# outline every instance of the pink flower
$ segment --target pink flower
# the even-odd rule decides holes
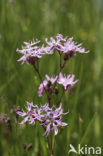
[[[16,111],[16,112],[19,116],[24,117],[24,118],[20,124],[24,124],[25,122],[29,122],[29,124],[35,124],[35,120],[41,121],[42,115],[40,115],[41,113],[41,111],[36,104],[34,107],[33,103],[31,103],[27,102],[27,104],[26,111],[27,109],[26,113],[23,109],[23,111]]]
[[[31,103],[27,102],[27,108],[26,106],[27,112],[23,111],[22,112],[20,111],[15,112],[20,116],[24,118],[20,124],[24,124],[26,122],[30,122],[28,123],[34,125],[36,120],[37,121],[39,122],[41,126],[45,128],[45,131],[44,136],[48,136],[51,131],[54,130],[54,135],[57,135],[58,133],[58,129],[59,127],[63,127],[67,125],[67,123],[63,122],[62,121],[62,116],[67,114],[70,112],[63,113],[62,104],[57,108],[54,107],[50,108],[48,104],[48,103],[42,106],[41,104],[40,109],[37,105],[33,105],[33,103]]]
[[[59,34],[57,34],[56,39],[52,37],[51,37],[49,42],[47,38],[45,40],[47,44],[50,48],[54,50],[55,49],[61,51],[59,50],[63,47],[62,46],[61,42],[65,42],[67,38],[68,37],[63,38],[63,35]]]
[[[64,39],[63,35],[59,34],[57,34],[56,39],[52,37],[51,37],[49,41],[48,41],[47,37],[45,40],[48,46],[50,46],[50,47],[53,51],[55,49],[65,54],[66,53],[68,53],[70,56],[69,57],[76,55],[76,52],[83,53],[87,53],[90,51],[85,51],[85,49],[80,46],[83,44],[76,44],[78,43],[73,41],[73,37],[70,38],[66,37]]]
[[[60,104],[60,106],[54,110],[52,109],[54,108],[46,109],[44,108],[45,113],[44,116],[44,120],[43,120],[41,125],[45,127],[46,129],[45,134],[44,132],[44,136],[48,136],[50,132],[50,131],[54,130],[54,135],[57,135],[58,133],[58,129],[59,127],[63,127],[67,125],[67,123],[63,122],[62,121],[62,116],[67,114],[68,112],[67,113],[63,113],[62,104]]]
[[[39,96],[42,96],[42,94],[44,90],[45,89],[49,91],[50,91],[52,85],[56,82],[57,78],[57,76],[55,77],[51,77],[51,79],[48,75],[44,76],[47,78],[40,84],[38,92]]]
[[[51,36],[49,41],[47,38],[45,39],[46,45],[45,47],[44,44],[41,46],[36,45],[40,43],[41,42],[37,40],[35,41],[31,41],[30,43],[26,42],[24,42],[24,47],[23,45],[21,50],[17,49],[17,52],[21,53],[23,55],[18,61],[22,62],[22,63],[26,62],[28,64],[34,64],[38,59],[42,58],[42,56],[47,54],[50,55],[54,53],[54,50],[56,50],[60,53],[61,52],[65,54],[64,57],[65,60],[67,60],[71,57],[76,55],[76,52],[83,53],[87,53],[90,51],[85,51],[85,49],[80,46],[83,44],[77,44],[77,43],[73,41],[73,37],[69,38],[66,36],[67,37],[62,37],[64,36],[60,34],[56,34],[58,35],[54,38],[52,37]]]
[[[73,87],[74,85],[75,84],[79,81],[77,80],[74,81],[75,76],[73,75],[68,75],[67,77],[62,75],[62,73],[59,74],[59,80],[58,78],[57,83],[63,85],[65,90],[69,87]]]
[[[73,41],[73,37],[69,38],[68,38],[66,42],[64,44],[61,50],[63,53],[67,53],[73,51],[75,54],[76,52],[83,53],[88,53],[89,51],[90,50],[86,51],[85,50],[85,49],[80,46],[83,44],[76,44],[78,43]]]
[[[22,47],[22,50],[17,49],[16,51],[22,54],[23,55],[18,61],[23,63],[26,62],[28,64],[34,64],[34,62],[38,59],[40,59],[43,55],[48,54],[52,54],[53,52],[50,47],[44,47],[44,43],[41,47],[36,45],[41,42],[37,40],[35,41],[32,42],[32,40],[30,43],[26,42],[24,42],[25,46]]]

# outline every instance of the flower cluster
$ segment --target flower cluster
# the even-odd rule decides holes
[[[78,81],[79,80],[75,80],[75,75],[71,74],[68,75],[62,74],[62,70],[65,66],[67,61],[73,56],[75,56],[77,52],[82,53],[87,53],[90,51],[86,51],[84,50],[86,49],[82,48],[82,44],[76,44],[78,43],[73,41],[73,37],[69,38],[67,37],[63,37],[63,35],[59,34],[54,38],[52,37],[49,39],[46,38],[44,44],[40,45],[40,41],[39,40],[33,41],[29,43],[28,42],[24,42],[24,47],[23,45],[22,50],[17,49],[17,53],[18,52],[22,54],[22,56],[18,61],[22,62],[22,63],[26,62],[28,64],[32,64],[34,68],[37,73],[41,83],[38,90],[38,94],[40,97],[44,97],[43,96],[44,89],[47,96],[47,102],[46,104],[39,107],[37,106],[39,105],[33,105],[33,103],[31,103],[27,102],[26,111],[21,111],[17,110],[16,112],[19,116],[23,117],[23,119],[20,124],[20,125],[25,123],[26,122],[27,122],[32,125],[34,125],[36,120],[37,121],[38,121],[45,131],[44,136],[48,136],[53,129],[56,136],[58,133],[58,129],[59,127],[63,127],[67,125],[67,123],[63,122],[62,121],[62,116],[67,114],[68,112],[67,113],[63,113],[63,111],[61,101],[65,92],[65,91],[69,90],[70,91],[73,87]],[[50,55],[55,54],[56,50],[59,55],[60,61],[60,69],[59,73],[55,76],[49,77],[46,73],[45,78],[44,82],[43,80],[39,69],[39,61],[37,61],[45,55]],[[53,106],[52,102],[53,100],[54,103],[54,98],[52,101],[53,96],[53,94],[58,94],[58,97],[59,101],[55,100],[55,106]],[[62,90],[63,92],[61,96],[59,97],[58,91],[61,87],[58,86],[62,86]]]
[[[21,53],[24,55],[17,61],[21,61],[22,63],[26,62],[28,64],[33,64],[44,55],[49,54],[54,54],[54,52],[56,49],[59,53],[64,54],[64,60],[68,60],[71,57],[76,55],[76,52],[83,53],[87,53],[90,51],[85,51],[85,49],[80,46],[83,44],[76,44],[78,43],[73,41],[73,37],[70,38],[66,37],[64,39],[63,35],[59,34],[57,34],[56,39],[52,37],[51,37],[49,41],[46,37],[45,42],[46,46],[44,46],[44,44],[38,46],[38,45],[40,42],[40,40],[33,41],[29,43],[28,42],[24,42],[25,47],[24,45],[22,48],[22,50],[17,49],[17,52]]]
[[[50,108],[48,104],[44,104],[46,105],[40,107],[40,109],[37,105],[33,105],[33,103],[31,103],[27,102],[26,113],[24,110],[22,111],[17,110],[16,113],[20,116],[25,118],[21,121],[20,125],[21,124],[25,124],[23,123],[27,122],[32,125],[34,125],[36,120],[37,121],[42,125],[42,126],[45,130],[44,136],[48,136],[51,131],[54,130],[55,135],[59,134],[58,133],[58,128],[64,126],[68,125],[66,124],[68,123],[62,122],[62,116],[67,114],[68,112],[67,113],[63,113],[62,105],[61,103],[59,107],[55,109],[55,107]]]
[[[73,41],[73,37],[69,38],[68,37],[62,38],[64,37],[60,34],[57,34],[56,38],[55,40],[52,36],[50,39],[50,41],[48,41],[47,37],[45,40],[48,46],[52,47],[51,48],[52,50],[52,48],[62,52],[65,53],[67,53],[73,51],[75,54],[76,52],[83,53],[87,53],[90,51],[85,51],[85,49],[80,46],[83,44],[76,44],[78,43]]]

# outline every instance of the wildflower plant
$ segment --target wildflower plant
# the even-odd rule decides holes
[[[44,130],[44,134],[43,134],[47,139],[48,146],[50,153],[51,156],[55,155],[54,154],[54,146],[55,136],[59,133],[59,129],[68,125],[68,124],[64,122],[62,118],[63,118],[64,115],[68,115],[69,111],[65,112],[66,113],[63,112],[62,103],[62,98],[66,91],[71,91],[71,90],[78,81],[79,80],[75,80],[75,75],[71,74],[67,75],[66,74],[62,74],[62,70],[63,70],[67,62],[71,57],[76,56],[76,53],[87,53],[90,51],[85,51],[85,49],[81,47],[83,45],[81,44],[76,44],[78,43],[73,41],[73,36],[72,38],[64,37],[60,34],[56,34],[58,35],[54,38],[52,37],[48,40],[46,37],[44,44],[43,43],[40,47],[40,41],[38,40],[29,42],[24,42],[24,45],[21,50],[17,49],[17,53],[18,52],[22,54],[22,56],[18,61],[22,63],[23,64],[24,63],[31,64],[34,68],[37,73],[40,80],[40,84],[38,88],[38,96],[43,98],[44,94],[46,94],[47,100],[45,104],[40,106],[36,105],[31,102],[26,102],[26,105],[25,110],[19,111],[21,110],[16,110],[16,113],[24,119],[18,124],[23,124],[27,122],[31,125],[35,126],[35,122],[37,122],[42,126]],[[55,53],[59,53],[60,63],[60,69],[58,75],[53,75],[51,78],[47,73],[43,79],[39,69],[39,67],[40,59],[46,55],[55,55]],[[54,103],[52,102],[52,98],[53,100],[55,94],[58,94],[60,86],[62,86],[62,95],[60,95],[59,101]],[[48,137],[51,135],[53,137]]]

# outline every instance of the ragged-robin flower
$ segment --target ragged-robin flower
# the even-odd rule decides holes
[[[76,44],[78,43],[73,41],[73,37],[69,38],[66,36],[64,39],[63,35],[59,34],[57,34],[56,39],[52,37],[51,37],[49,41],[48,41],[47,37],[45,40],[48,46],[52,47],[50,48],[54,50],[55,49],[60,52],[64,53],[65,54],[64,57],[65,60],[69,59],[71,56],[75,56],[76,54],[76,52],[83,53],[87,53],[90,51],[85,51],[85,49],[80,46],[83,44]]]
[[[63,35],[59,34],[57,34],[56,39],[52,37],[51,36],[49,41],[46,37],[45,41],[48,46],[53,50],[55,49],[59,51],[61,51],[63,44],[62,46],[62,42],[66,42],[67,37],[63,38]]]
[[[70,74],[67,76],[64,75],[64,77],[62,73],[60,73],[59,75],[59,79],[58,77],[57,83],[63,85],[65,91],[66,90],[68,89],[66,88],[70,88],[74,86],[78,81],[79,80],[76,80],[74,81],[75,76]]]
[[[17,49],[16,51],[22,54],[23,55],[18,61],[22,62],[22,63],[26,62],[28,64],[34,64],[35,62],[36,61],[42,57],[43,55],[48,54],[52,54],[53,52],[50,47],[46,46],[47,47],[44,47],[44,43],[41,47],[36,44],[40,43],[41,42],[37,40],[35,41],[32,42],[32,40],[30,43],[26,42],[24,42],[25,46],[22,47],[22,50]]]
[[[67,114],[68,112],[67,113],[63,113],[62,104],[59,104],[61,105],[57,108],[54,107],[54,109],[49,107],[47,103],[46,105],[45,105],[42,107],[45,113],[44,114],[44,118],[41,125],[46,129],[44,135],[44,136],[48,136],[51,131],[53,130],[54,131],[54,135],[57,135],[58,133],[58,129],[59,127],[63,127],[67,125],[67,123],[63,122],[62,121],[62,116]]]
[[[61,50],[65,55],[64,56],[64,60],[68,60],[69,59],[73,56],[75,56],[77,52],[82,53],[88,53],[89,51],[90,50],[86,51],[84,50],[86,49],[81,47],[82,44],[76,44],[78,43],[73,41],[73,37],[70,38],[69,37],[62,47]]]
[[[26,113],[23,109],[23,111],[16,111],[16,113],[20,116],[25,118],[21,121],[22,122],[18,124],[24,124],[25,122],[29,122],[29,124],[35,124],[35,122],[36,120],[41,121],[41,119],[43,116],[41,114],[41,109],[39,109],[39,108],[36,104],[34,107],[33,103],[31,103],[27,102]]]
[[[52,109],[47,102],[45,105],[41,105],[39,108],[37,105],[33,105],[33,103],[31,103],[27,102],[27,112],[21,111],[17,111],[16,113],[20,116],[24,118],[22,122],[21,121],[20,125],[26,123],[24,122],[28,122],[30,125],[34,125],[37,120],[40,124],[45,130],[44,136],[48,136],[51,131],[54,130],[54,135],[57,135],[58,133],[58,128],[63,127],[67,125],[67,123],[63,122],[62,121],[62,116],[68,114],[68,112],[64,113],[63,114],[62,104],[57,108],[56,109],[53,105]]]
[[[57,76],[53,77],[50,78],[47,74],[45,77],[47,78],[40,84],[38,92],[39,96],[42,96],[42,94],[45,89],[49,91],[50,92],[52,88],[52,86],[57,80]]]

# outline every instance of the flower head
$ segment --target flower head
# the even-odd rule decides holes
[[[65,42],[67,38],[68,37],[63,38],[63,35],[59,34],[57,34],[56,39],[52,37],[51,37],[49,41],[48,41],[47,37],[45,40],[47,44],[50,48],[54,50],[55,49],[59,51],[60,51],[60,50],[62,47],[62,42]]]
[[[27,109],[26,113],[23,109],[23,111],[18,111],[16,112],[19,116],[24,117],[24,118],[20,124],[24,124],[25,122],[29,122],[29,124],[35,124],[35,120],[41,121],[41,116],[42,118],[41,113],[41,111],[36,104],[34,107],[33,103],[31,103],[27,102],[27,104],[26,111]]]
[[[62,116],[67,114],[68,112],[67,113],[63,113],[62,104],[57,108],[54,107],[50,108],[48,104],[43,105],[43,107],[41,104],[40,109],[37,105],[33,105],[33,103],[31,103],[27,102],[27,108],[26,106],[27,112],[21,111],[23,112],[19,111],[15,112],[20,116],[24,118],[22,122],[19,124],[24,124],[26,122],[30,122],[28,123],[34,125],[37,120],[40,124],[45,130],[44,136],[48,136],[51,131],[54,130],[55,135],[59,134],[58,133],[58,129],[59,127],[63,127],[67,125],[67,123],[63,122],[62,121]]]
[[[73,37],[69,38],[66,36],[64,39],[63,35],[59,34],[57,34],[56,39],[52,37],[51,37],[49,41],[48,41],[47,37],[45,40],[47,44],[50,48],[54,50],[55,49],[59,51],[60,52],[64,53],[64,54],[68,53],[69,56],[67,57],[70,58],[71,56],[75,56],[76,54],[76,52],[83,53],[87,53],[90,51],[85,51],[85,49],[80,46],[83,44],[76,44],[78,43],[73,41]],[[65,59],[67,56],[66,54]]]
[[[17,61],[21,61],[22,63],[26,62],[27,64],[32,63],[37,59],[42,57],[39,47],[36,45],[41,42],[37,40],[38,41],[35,41],[31,42],[33,41],[29,42],[31,43],[25,42],[24,43],[25,46],[22,46],[22,50],[17,49],[17,53],[18,52],[22,54],[24,55]]]
[[[52,109],[54,108],[49,108],[47,104],[48,109],[44,109],[46,108],[44,106],[43,108],[45,112],[44,116],[44,120],[43,120],[41,125],[46,128],[46,130],[44,134],[46,136],[48,136],[50,132],[50,131],[54,130],[55,135],[59,134],[58,133],[58,128],[61,127],[65,126],[68,124],[64,122],[62,122],[62,116],[67,114],[68,112],[67,113],[63,113],[62,104],[60,104],[60,106],[54,110]]]
[[[73,87],[74,85],[75,84],[79,81],[77,80],[74,81],[75,76],[73,75],[68,75],[67,77],[62,75],[62,72],[61,74],[60,72],[59,77],[57,81],[57,83],[63,85],[65,91],[68,87]]]
[[[24,55],[17,61],[23,62],[22,63],[26,62],[28,64],[35,64],[33,63],[44,55],[47,54],[52,54],[53,53],[51,49],[49,48],[51,47],[44,47],[44,43],[41,47],[36,45],[41,42],[38,40],[34,41],[33,42],[31,41],[30,43],[26,42],[24,42],[25,47],[24,45],[22,48],[22,50],[17,49],[16,51]]]
[[[75,54],[76,56],[76,52],[83,53],[88,53],[89,51],[90,50],[86,51],[85,50],[85,49],[80,46],[83,44],[76,44],[78,43],[73,41],[73,37],[69,38],[68,38],[66,42],[64,44],[61,50],[64,54],[65,53],[72,52],[74,56]]]
[[[49,91],[51,90],[52,84],[54,84],[57,80],[57,76],[53,77],[50,78],[47,74],[45,77],[47,78],[40,84],[38,92],[39,96],[42,96],[42,94],[44,90],[45,89]]]
[[[32,105],[34,104],[32,103],[27,102],[27,108],[26,106],[27,112],[22,111],[24,112],[18,111],[16,112],[18,115],[24,118],[22,122],[19,124],[24,124],[26,122],[30,122],[28,123],[34,125],[36,120],[37,121],[38,121],[43,128],[44,126],[45,131],[44,136],[48,136],[51,131],[54,130],[55,135],[59,134],[58,133],[58,129],[59,127],[63,127],[67,125],[67,123],[63,122],[62,121],[62,116],[67,114],[68,112],[67,113],[63,113],[62,104],[59,104],[61,105],[57,108],[54,107],[50,108],[48,104],[45,104],[43,107],[42,104],[40,108],[36,105],[37,106]]]

